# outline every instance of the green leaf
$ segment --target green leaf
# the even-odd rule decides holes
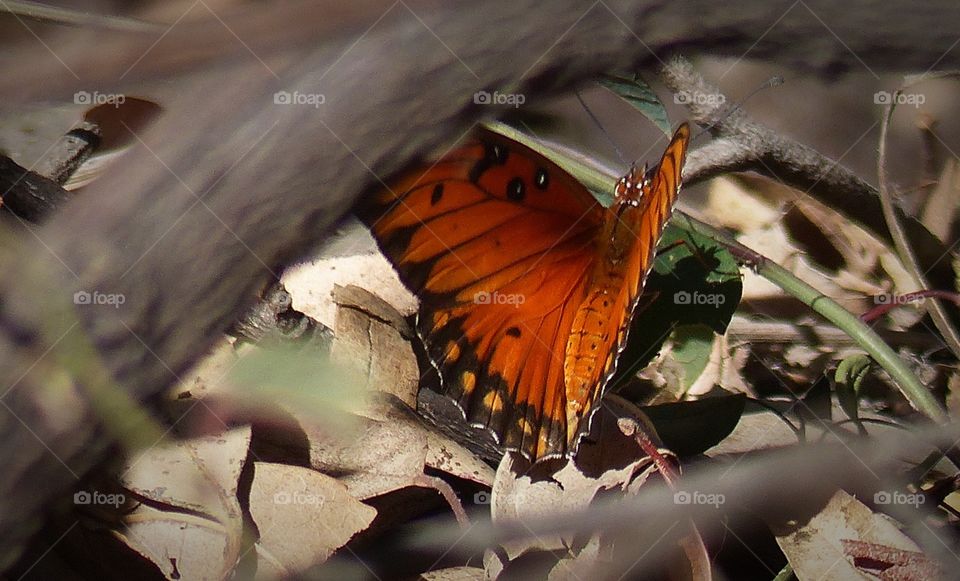
[[[733,431],[743,414],[747,397],[741,393],[727,396],[710,397],[699,400],[649,406],[641,408],[653,424],[664,446],[681,456],[688,456],[701,453],[719,443]]]
[[[686,393],[707,367],[716,337],[714,330],[705,325],[699,324],[677,326],[672,335],[673,347],[672,352],[674,359],[681,367],[683,371],[681,378],[682,384],[681,393]]]
[[[855,420],[859,418],[858,394],[863,380],[868,374],[872,365],[871,358],[863,354],[858,354],[846,358],[842,360],[835,371],[834,378],[839,404],[849,418]]]
[[[633,106],[669,137],[672,131],[665,108],[655,93],[645,81],[638,75],[628,76],[615,74],[613,75],[604,75],[599,81],[600,85],[615,93]]]
[[[637,308],[626,347],[622,353],[614,383],[618,384],[631,377],[650,362],[673,331],[681,326],[698,325],[723,335],[742,296],[742,283],[736,261],[730,253],[705,236],[669,225],[658,247],[658,254]]]

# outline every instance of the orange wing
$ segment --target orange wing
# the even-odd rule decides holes
[[[441,374],[445,393],[458,402],[470,424],[491,428],[505,447],[535,460],[559,456],[571,450],[583,426],[579,418],[569,419],[571,340],[585,301],[597,290],[597,273],[604,270],[612,210],[603,208],[584,187],[552,162],[526,147],[488,131],[480,131],[474,141],[460,147],[423,172],[416,172],[399,179],[390,190],[379,192],[360,213],[407,286],[421,299],[417,325],[430,357]],[[635,296],[653,256],[653,246],[643,251],[645,263],[629,286]],[[626,333],[608,339],[605,344],[609,353],[618,353]],[[610,378],[594,383],[585,414]],[[617,317],[628,322],[635,299]]]
[[[679,193],[681,173],[689,140],[689,127],[683,123],[675,133],[658,166],[651,172],[635,167],[617,183],[617,195],[613,205],[607,210],[601,240],[600,259],[595,264],[586,298],[576,309],[574,324],[570,332],[564,360],[567,426],[578,426],[568,431],[567,449],[575,450],[579,437],[589,431],[589,420],[616,370],[617,359],[626,345],[630,325],[647,277],[652,267],[656,249]]]

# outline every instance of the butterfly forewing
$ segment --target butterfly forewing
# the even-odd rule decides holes
[[[556,165],[525,146],[485,130],[432,165],[401,177],[388,189],[378,192],[359,212],[406,285],[421,299],[417,326],[432,361],[440,373],[445,393],[459,403],[468,422],[491,429],[507,449],[517,450],[534,461],[571,452],[586,418],[612,373],[613,362],[625,339],[625,330],[676,193],[686,136],[674,138],[633,226],[640,229],[627,253],[629,266],[610,267],[605,233],[611,216],[582,185]],[[596,337],[581,333],[578,345],[571,347],[571,337],[596,321],[584,319],[584,304],[605,299],[608,317]],[[571,351],[593,346],[604,355],[592,371],[570,373]],[[569,415],[572,380],[585,395],[578,402],[580,414]]]

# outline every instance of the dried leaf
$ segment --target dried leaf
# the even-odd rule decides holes
[[[796,433],[785,420],[773,412],[765,409],[761,410],[754,409],[743,414],[733,432],[720,443],[704,452],[709,457],[717,457],[730,454],[742,454],[748,452],[798,444],[799,439]]]
[[[920,217],[921,222],[926,226],[928,230],[944,242],[950,241],[950,237],[956,220],[960,195],[960,160],[951,157],[945,164],[936,186],[925,201]]]
[[[524,522],[555,515],[558,507],[573,512],[586,509],[602,493],[634,494],[656,469],[651,459],[640,453],[635,444],[629,460],[625,458],[623,443],[616,440],[612,433],[618,433],[620,439],[633,443],[633,438],[626,438],[616,427],[616,421],[626,413],[622,410],[613,411],[620,398],[614,398],[613,405],[606,405],[597,413],[591,431],[592,445],[587,439],[580,447],[575,462],[565,461],[532,465],[516,453],[507,454],[499,464],[491,495],[491,513],[494,521]],[[568,535],[543,536],[506,543],[496,555],[489,554],[485,560],[488,575],[494,577],[507,567],[545,567],[556,570],[552,577],[570,575],[570,567],[582,568],[587,563],[609,562],[613,540],[603,538],[598,532],[597,539],[577,540]],[[642,412],[632,407],[633,415],[646,425]],[[605,450],[607,443],[613,450]]]
[[[247,458],[251,435],[249,425],[214,436],[207,436],[183,441],[165,442],[147,450],[126,465],[121,481],[127,489],[154,502],[211,516],[225,525],[230,524],[242,527],[240,506],[237,497],[239,476]]]
[[[335,330],[335,337],[331,350],[333,360],[345,365],[350,365],[365,382],[365,388],[388,392],[398,397],[412,409],[416,409],[420,375],[419,369],[411,341],[414,334],[400,314],[389,304],[360,287],[335,285],[333,297],[338,306]]]
[[[124,530],[115,534],[129,547],[158,566],[168,579],[192,579],[214,581],[227,578],[240,555],[230,548],[231,543],[224,528],[215,521],[183,513],[160,511],[142,504],[137,510],[127,516]]]
[[[487,578],[484,569],[480,568],[466,567],[455,567],[426,572],[420,575],[419,579],[423,581],[485,581]]]
[[[336,475],[355,497],[362,500],[411,486],[432,486],[423,479],[425,466],[447,471],[453,475],[487,485],[493,482],[493,471],[461,446],[426,425],[399,399],[384,392],[371,401],[365,411],[365,417],[358,417],[359,432],[348,438],[339,438],[321,426],[307,420],[301,422],[310,444],[310,462],[312,467],[322,472]]]
[[[343,485],[335,479],[306,468],[269,463],[257,462],[254,466],[254,476],[250,492],[250,513],[260,534],[256,547],[259,562],[257,578],[277,578],[306,570],[311,566],[322,562],[359,532],[367,528],[378,513],[375,509],[355,499]]]
[[[873,513],[868,507],[844,491],[838,491],[821,511],[804,525],[791,528],[783,526],[774,526],[777,542],[787,557],[800,581],[827,579],[864,579],[864,571],[858,567],[856,560],[859,545],[851,545],[850,540],[882,546],[893,553],[903,551],[916,554],[920,548],[899,530],[889,519]]]
[[[418,300],[400,281],[394,269],[383,255],[376,251],[375,242],[367,230],[355,220],[347,223],[335,239],[329,242],[315,259],[289,267],[284,272],[281,280],[292,296],[294,307],[330,328],[335,328],[337,307],[332,295],[335,285],[356,285],[369,291],[382,298],[405,317],[417,311]]]

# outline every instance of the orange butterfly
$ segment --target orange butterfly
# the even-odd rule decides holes
[[[471,425],[489,427],[506,449],[518,451],[533,461],[573,454],[582,435],[589,430],[589,419],[614,374],[617,357],[624,347],[633,313],[655,255],[656,248],[677,197],[690,128],[683,123],[675,133],[658,166],[652,172],[634,167],[616,184],[616,198],[611,208],[602,207],[584,186],[557,165],[527,147],[485,129],[425,170],[413,171],[373,197],[360,213],[403,281],[421,300],[416,326],[433,363],[440,372],[444,392],[458,403]]]

